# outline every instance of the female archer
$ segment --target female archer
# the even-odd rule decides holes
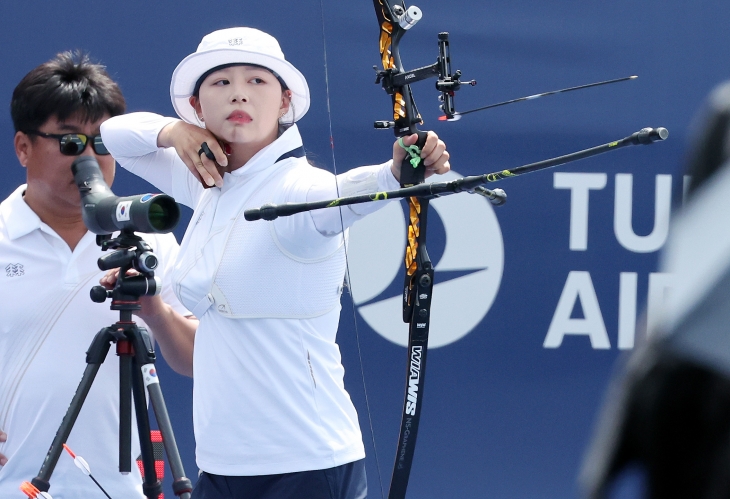
[[[194,422],[197,464],[202,471],[192,498],[360,498],[366,495],[364,448],[355,409],[343,384],[344,371],[336,338],[345,265],[345,242],[348,226],[382,206],[382,202],[302,213],[272,221],[245,222],[242,211],[269,203],[304,202],[397,189],[404,149],[394,144],[392,162],[357,168],[336,177],[307,163],[296,123],[311,105],[306,78],[283,55],[276,39],[256,29],[238,27],[206,34],[196,52],[185,58],[174,71],[171,84],[172,103],[181,120],[145,113],[128,114],[107,120],[101,128],[104,143],[122,166],[194,210],[172,277],[178,297],[198,319],[181,332],[180,357],[189,359],[189,374],[194,373]],[[444,173],[450,169],[444,143],[431,131],[421,152],[428,173]],[[415,135],[402,139],[406,146],[416,143]]]

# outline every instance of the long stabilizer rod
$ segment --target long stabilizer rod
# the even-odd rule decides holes
[[[474,176],[470,176],[447,182],[425,183],[392,191],[388,191],[329,200],[302,203],[268,204],[259,208],[246,210],[243,215],[247,221],[263,220],[273,220],[281,216],[287,216],[306,211],[391,199],[411,197],[433,197],[467,191],[473,193],[476,189],[482,195],[489,198],[494,205],[504,204],[506,196],[501,189],[489,190],[480,185],[541,170],[575,161],[632,145],[643,145],[665,140],[670,132],[665,128],[658,128],[645,128],[623,139],[558,157],[492,173]]]

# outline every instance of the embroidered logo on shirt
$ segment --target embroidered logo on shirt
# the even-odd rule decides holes
[[[195,224],[196,226],[199,223],[205,214],[205,211],[203,211],[199,216],[196,221]]]
[[[10,264],[5,267],[7,277],[13,277],[20,276],[24,275],[24,269],[22,264]]]

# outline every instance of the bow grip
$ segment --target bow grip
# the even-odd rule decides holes
[[[401,187],[405,187],[423,183],[425,179],[425,167],[424,162],[422,159],[415,169],[410,162],[410,158],[407,153],[401,164],[400,171],[400,183]],[[422,151],[428,135],[427,131],[414,130],[414,133],[418,134],[418,139],[415,145],[417,146],[419,151]]]

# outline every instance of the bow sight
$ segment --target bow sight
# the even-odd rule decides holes
[[[386,59],[389,51],[384,51],[383,64],[388,69],[380,70],[374,66],[377,75],[375,83],[381,84],[386,93],[393,96],[396,109],[394,113],[394,121],[375,121],[374,127],[380,129],[395,128],[395,136],[401,136],[410,132],[412,125],[422,124],[423,121],[409,92],[401,92],[404,87],[418,81],[437,76],[436,89],[442,93],[439,97],[440,107],[447,119],[451,120],[455,118],[454,98],[455,92],[461,88],[462,83],[474,86],[477,82],[473,80],[462,82],[460,69],[451,74],[451,65],[448,32],[443,32],[438,34],[439,55],[436,63],[409,71],[404,71],[393,65],[394,61]],[[412,6],[406,9],[399,5],[392,6],[392,12],[398,24],[403,30],[407,30],[414,26],[422,17],[421,11],[418,7]],[[404,93],[407,93],[410,104],[414,112],[410,120],[406,115],[397,112],[397,108],[405,108]],[[385,42],[381,36],[381,45]]]
[[[407,85],[432,77],[438,77],[435,87],[441,94],[439,108],[444,114],[437,119],[441,121],[457,121],[464,115],[513,103],[530,100],[546,96],[636,79],[635,75],[555,90],[522,97],[459,112],[455,111],[454,98],[455,92],[460,89],[462,84],[473,86],[477,84],[476,80],[462,82],[460,69],[451,74],[451,66],[448,31],[438,34],[439,55],[436,63],[409,71],[403,71],[398,52],[392,55],[387,44],[396,44],[406,31],[413,27],[422,17],[422,11],[416,6],[406,8],[401,5],[390,6],[390,17],[388,17],[388,7],[386,2],[379,6],[384,19],[396,23],[402,29],[394,29],[393,24],[381,24],[381,33],[380,48],[384,70],[379,70],[377,66],[373,66],[377,76],[375,83],[381,84],[383,88],[394,100],[394,121],[374,121],[374,127],[378,129],[396,128],[395,132],[396,136],[402,136],[413,132],[412,125],[422,124],[423,122]],[[411,119],[407,118],[405,95],[413,112]]]

